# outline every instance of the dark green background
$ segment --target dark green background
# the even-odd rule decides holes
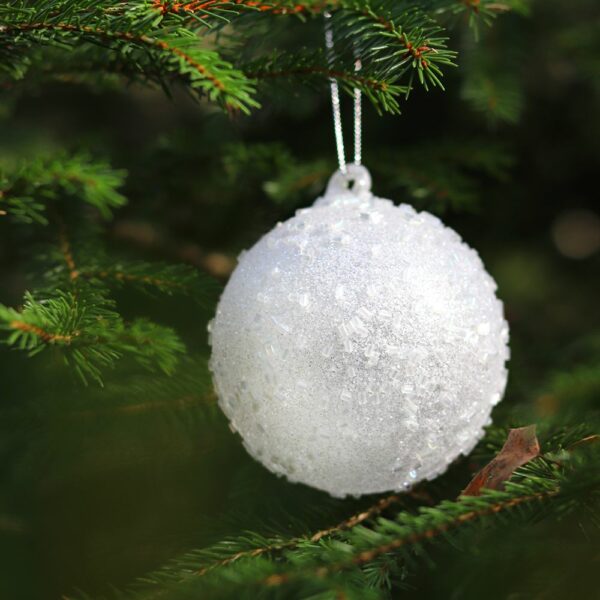
[[[252,462],[217,413],[208,423],[191,407],[148,409],[139,414],[93,413],[99,391],[86,391],[55,364],[52,355],[29,360],[22,354],[4,349],[0,351],[0,407],[32,407],[25,420],[3,418],[0,441],[0,597],[10,599],[54,599],[80,588],[94,595],[127,583],[183,551],[206,544],[263,519],[278,519],[286,511],[318,527],[333,524],[369,500],[333,502],[326,495],[276,479]],[[449,75],[447,93],[418,91],[404,105],[401,117],[379,117],[365,106],[364,163],[373,170],[375,193],[411,202],[384,177],[377,178],[377,161],[390,150],[447,139],[458,146],[474,138],[504,143],[515,161],[505,182],[477,176],[482,193],[476,211],[446,210],[442,218],[479,252],[497,282],[511,328],[510,384],[500,412],[521,404],[524,421],[540,417],[540,399],[551,376],[589,358],[590,336],[598,327],[598,244],[579,259],[566,256],[564,248],[600,234],[597,185],[600,127],[598,112],[600,47],[588,30],[597,16],[593,2],[536,2],[530,19],[504,15],[486,37],[505,51],[523,94],[524,107],[517,124],[490,123],[460,98],[461,69]],[[265,173],[249,169],[243,180],[229,180],[221,158],[227,143],[281,142],[301,160],[320,160],[334,169],[333,137],[327,89],[262,98],[264,108],[251,117],[229,117],[177,94],[174,100],[138,87],[95,90],[68,82],[4,92],[0,120],[0,153],[9,156],[46,146],[88,150],[129,171],[126,193],[130,202],[107,228],[107,240],[115,253],[139,258],[194,261],[212,251],[232,257],[299,206],[309,204],[323,182],[286,203],[273,203],[262,190]],[[403,592],[418,598],[532,598],[545,580],[547,598],[591,597],[597,590],[598,547],[572,522],[556,526],[536,526],[527,533],[509,531],[475,540],[482,548],[451,548],[438,552],[438,569],[407,579],[418,591]],[[212,312],[186,300],[153,298],[120,291],[119,304],[125,315],[147,315],[179,329],[200,369],[205,369],[206,323]],[[0,302],[16,305],[22,296],[38,236],[0,222]],[[468,480],[465,464],[445,479],[450,497]]]

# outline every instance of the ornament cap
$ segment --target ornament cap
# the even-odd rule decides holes
[[[325,194],[315,202],[315,206],[323,206],[342,203],[342,204],[368,201],[372,198],[371,189],[371,177],[369,172],[364,166],[355,164],[347,164],[345,171],[338,169],[331,177],[327,186]]]

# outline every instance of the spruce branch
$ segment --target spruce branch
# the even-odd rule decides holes
[[[169,427],[180,422],[182,436],[194,420],[213,429],[222,425],[222,417],[217,405],[207,364],[207,357],[195,354],[182,357],[171,377],[155,370],[132,373],[130,369],[117,369],[106,387],[89,386],[83,393],[79,386],[65,389],[63,394],[57,396],[51,388],[20,402],[17,406],[1,409],[0,414],[0,424],[3,433],[16,428],[31,429],[34,425],[60,429],[68,424],[80,424],[88,422],[92,427],[98,424],[101,428],[108,418],[123,424],[123,419],[162,418],[166,416]]]
[[[297,80],[337,78],[346,90],[361,89],[379,110],[399,113],[396,96],[407,95],[418,80],[425,88],[442,87],[444,70],[455,65],[456,52],[449,49],[443,27],[434,19],[442,13],[467,10],[476,15],[493,14],[499,10],[497,3],[432,2],[411,2],[399,4],[390,0],[341,0],[333,2],[250,2],[246,0],[173,2],[162,0],[136,1],[115,5],[100,2],[59,0],[48,11],[47,0],[24,1],[17,0],[0,9],[0,16],[5,23],[0,31],[0,68],[14,81],[23,78],[27,72],[47,74],[48,69],[38,69],[47,62],[37,49],[69,49],[81,56],[88,67],[79,68],[77,76],[93,70],[124,76],[129,80],[161,85],[168,93],[171,81],[178,81],[195,96],[204,96],[228,109],[248,112],[259,105],[255,99],[255,80],[291,77]],[[276,50],[252,63],[236,67],[233,52],[224,36],[202,37],[195,25],[219,31],[226,24],[243,25],[245,16],[257,15],[264,19],[279,15],[318,17],[326,9],[332,11],[338,61],[333,65],[322,58],[321,43],[288,55]],[[354,73],[354,56],[360,56],[363,66],[361,74]],[[249,32],[247,43],[259,37]]]
[[[420,526],[403,530],[391,521],[387,524],[390,529],[395,529],[397,534],[390,537],[389,541],[359,552],[345,559],[315,569],[312,575],[323,579],[336,572],[368,564],[383,555],[396,552],[406,547],[429,541],[462,525],[517,508],[523,505],[545,501],[558,494],[557,490],[544,490],[532,493],[503,498],[498,498],[484,506],[470,506],[468,502],[463,502],[460,510],[445,519],[436,518],[432,515],[430,519],[422,519]],[[279,586],[289,582],[295,576],[288,574],[274,574],[263,582],[268,586]],[[447,504],[439,507],[449,510],[457,507]],[[299,573],[298,577],[305,577],[308,573]]]
[[[139,318],[127,326],[114,309],[114,303],[100,294],[96,289],[78,286],[76,293],[57,291],[52,295],[38,300],[31,293],[26,293],[23,307],[20,311],[0,304],[0,328],[8,333],[5,344],[26,351],[31,357],[50,347],[61,348],[66,363],[73,367],[84,383],[91,379],[102,385],[101,370],[114,366],[115,362],[125,356],[130,356],[139,364],[149,369],[157,368],[166,373],[172,372],[185,348],[175,333],[170,329]]]
[[[214,561],[219,552],[219,547],[213,547],[205,554],[214,560],[197,571],[197,576],[203,576],[214,569],[224,567],[242,558],[252,558],[264,555],[277,553],[297,547],[303,543],[308,542],[314,543],[374,518],[395,504],[403,502],[403,497],[393,494],[379,500],[369,508],[348,518],[336,525],[318,531],[308,537],[300,537],[288,539],[275,539],[265,540],[264,544],[237,551],[231,555],[231,549],[235,542],[231,543],[225,542],[220,545],[226,554],[221,558]],[[251,543],[255,540],[247,539]]]
[[[523,109],[523,97],[519,81],[514,73],[497,74],[491,75],[481,71],[473,73],[464,80],[461,92],[462,98],[471,105],[473,109],[485,116],[486,120],[492,124],[499,122],[514,123],[519,119]]]
[[[65,223],[61,220],[59,224],[58,244],[60,253],[62,256],[68,271],[69,279],[74,282],[79,277],[80,273],[75,262]]]
[[[110,256],[100,242],[86,230],[86,239],[82,239],[79,234],[73,242],[68,236],[66,228],[63,224],[59,229],[58,246],[49,248],[45,254],[39,257],[39,266],[44,268],[43,276],[47,290],[61,289],[75,284],[75,291],[79,285],[88,286],[107,292],[111,288],[135,288],[151,294],[159,293],[169,296],[185,296],[204,306],[213,306],[221,290],[220,284],[212,277],[196,268],[183,264],[174,264],[118,259]]]
[[[518,469],[504,491],[488,490],[477,496],[463,496],[456,500],[443,500],[435,506],[420,507],[417,511],[403,510],[387,519],[377,515],[398,502],[394,496],[383,498],[371,508],[344,521],[338,527],[322,530],[302,538],[264,538],[251,532],[202,551],[186,555],[147,577],[125,597],[132,598],[153,598],[165,596],[174,599],[203,594],[213,597],[274,597],[334,592],[367,597],[382,597],[377,591],[383,589],[405,564],[414,562],[415,552],[421,555],[427,545],[456,539],[456,535],[466,535],[475,525],[491,527],[510,522],[525,523],[545,517],[559,518],[580,509],[597,511],[600,503],[600,475],[594,467],[594,457],[579,455],[575,449],[582,446],[592,453],[599,445],[586,441],[572,443],[571,432],[565,432],[553,440],[545,455]],[[574,456],[564,467],[548,458],[550,453],[568,443]],[[200,556],[213,560],[199,571],[194,565]]]
[[[222,160],[223,166],[231,183],[247,186],[249,181],[255,180],[261,183],[264,191],[275,203],[286,206],[296,205],[301,198],[313,198],[319,194],[334,168],[331,162],[324,160],[301,161],[285,146],[279,143],[258,143],[250,144],[234,143],[224,146]]]
[[[348,0],[337,3],[331,19],[335,42],[333,60],[320,48],[310,51],[304,50],[290,54],[279,53],[262,57],[242,67],[248,76],[259,81],[291,78],[309,83],[314,80],[336,79],[344,90],[351,94],[355,88],[360,89],[378,110],[393,113],[400,113],[398,97],[407,96],[414,85],[415,78],[427,89],[434,87],[442,87],[443,69],[454,66],[456,52],[448,49],[442,27],[416,5],[400,6],[389,0],[377,0],[366,2]],[[355,60],[358,55],[361,59],[362,67],[360,72],[355,71]]]
[[[111,285],[119,286],[130,285],[150,292],[155,291],[171,296],[178,295],[185,295],[204,305],[212,305],[218,296],[221,287],[209,276],[187,265],[174,265],[162,263],[149,263],[137,261],[122,261],[112,262],[99,260],[95,257],[91,257],[90,264],[82,267],[80,273],[83,278],[92,281],[105,282]]]
[[[403,76],[408,76],[407,90],[412,89],[415,76],[426,89],[437,86],[444,90],[441,80],[443,76],[442,68],[456,66],[454,62],[457,53],[447,48],[447,38],[443,34],[444,29],[417,5],[411,3],[407,6],[386,0],[374,0],[370,2],[360,2],[349,0],[341,2],[341,10],[334,12],[333,23],[337,38],[345,47],[345,51],[360,56],[363,63],[373,62],[386,64],[388,71],[396,80]]]
[[[382,110],[394,114],[400,113],[398,97],[408,95],[409,87],[395,83],[397,77],[390,77],[388,72],[379,65],[370,68],[365,66],[360,73],[355,72],[354,59],[344,63],[341,59],[331,66],[323,50],[319,49],[313,52],[303,52],[291,54],[279,53],[264,57],[244,66],[245,71],[249,77],[263,83],[275,83],[280,80],[296,82],[300,81],[308,85],[320,84],[333,78],[337,80],[343,90],[350,94],[356,89],[360,89],[378,111]]]
[[[169,78],[175,77],[184,82],[189,89],[214,101],[221,102],[226,108],[247,112],[258,104],[251,97],[253,90],[252,83],[214,50],[204,47],[196,35],[184,27],[155,27],[162,18],[145,2],[125,4],[123,8],[89,1],[74,3],[68,0],[55,1],[50,12],[45,0],[31,2],[14,2],[0,10],[4,24],[0,32],[0,47],[11,48],[11,52],[0,52],[0,68],[14,77],[22,77],[31,59],[27,52],[40,47],[56,47],[76,50],[83,44],[92,44],[102,49],[111,58],[115,56],[148,80],[166,87]]]
[[[275,571],[256,584],[270,588],[301,589],[310,588],[316,580],[318,589],[334,589],[348,580],[352,582],[350,589],[358,584],[358,577],[364,577],[366,567],[382,558],[395,556],[396,562],[400,559],[411,560],[412,549],[448,536],[467,527],[479,523],[492,525],[500,515],[529,519],[540,513],[550,510],[555,500],[554,513],[561,514],[568,505],[573,510],[571,503],[573,496],[566,487],[562,492],[557,483],[545,478],[532,477],[528,482],[509,484],[507,493],[486,492],[481,502],[473,502],[467,497],[454,502],[444,501],[435,507],[422,509],[415,515],[400,513],[394,520],[382,519],[372,528],[356,527],[338,542],[303,548],[304,558],[286,555],[290,562],[287,569],[268,565]],[[586,478],[586,493],[593,493],[598,490],[598,476]]]
[[[479,27],[481,23],[489,27],[498,15],[508,12],[514,12],[520,14],[527,14],[529,11],[529,0],[433,0],[432,4],[438,13],[442,14],[446,13],[466,18],[468,25],[474,33],[476,40],[479,36]]]
[[[437,213],[442,213],[451,210],[475,211],[481,207],[483,181],[489,180],[502,181],[506,180],[513,162],[507,148],[503,144],[492,143],[486,139],[472,138],[453,143],[444,139],[413,144],[408,147],[382,153],[377,157],[375,168],[389,183],[395,195],[397,186],[418,206]]]
[[[290,15],[315,14],[320,12],[328,5],[334,6],[336,2],[309,2],[301,3],[284,0],[272,2],[263,2],[255,0],[195,0],[188,2],[180,2],[168,0],[152,0],[153,7],[163,15],[173,15],[193,18],[203,25],[211,27],[210,18],[218,19],[228,22],[231,18],[243,14],[248,11],[252,12],[269,13],[277,15]]]
[[[105,218],[109,217],[114,209],[124,205],[127,199],[117,190],[123,185],[125,177],[124,171],[111,168],[107,163],[93,159],[85,154],[73,154],[60,153],[55,156],[42,156],[12,164],[0,165],[0,207],[6,215],[13,217],[17,222],[47,224],[47,206],[63,198],[86,203],[96,208]]]

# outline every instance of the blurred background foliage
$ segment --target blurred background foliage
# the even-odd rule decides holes
[[[599,11],[595,0],[534,1],[526,18],[518,10],[498,17],[491,28],[481,27],[478,42],[464,25],[453,30],[450,47],[459,50],[458,69],[446,72],[446,93],[416,89],[401,104],[402,116],[380,115],[364,105],[364,162],[373,174],[375,193],[437,213],[479,252],[498,284],[510,324],[512,354],[508,392],[493,416],[504,423],[578,422],[584,409],[597,411],[600,388],[598,157],[600,153],[600,82]],[[207,320],[212,316],[216,293],[201,302],[184,296],[166,297],[116,285],[113,295],[124,319],[143,317],[177,330],[188,350],[170,377],[144,371],[128,358],[106,374],[103,388],[83,384],[60,366],[60,355],[50,350],[31,357],[0,347],[0,597],[15,600],[68,598],[77,588],[97,597],[157,568],[176,555],[246,529],[296,534],[334,524],[373,500],[333,500],[322,493],[275,478],[248,457],[216,407],[207,368]],[[0,159],[5,165],[29,156],[85,153],[128,173],[119,192],[129,200],[106,224],[90,214],[114,260],[186,263],[224,283],[240,251],[319,194],[336,166],[328,91],[325,82],[272,89],[260,99],[263,107],[249,116],[226,113],[175,90],[173,97],[110,77],[89,86],[84,77],[65,75],[5,87],[0,96]],[[436,570],[408,569],[399,598],[560,598],[593,596],[597,590],[598,535],[570,520],[482,533],[432,552]],[[10,224],[0,217],[0,303],[17,307],[37,277],[31,263],[49,234],[41,229]],[[272,41],[290,47],[320,41],[319,25],[285,19],[270,22]],[[469,479],[467,460],[431,486],[433,495],[455,497]],[[351,102],[344,97],[344,118],[349,125]]]

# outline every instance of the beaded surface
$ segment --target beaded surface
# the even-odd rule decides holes
[[[508,331],[501,302],[495,296],[496,286],[477,255],[456,233],[431,214],[370,195],[370,179],[349,191],[333,177],[327,193],[313,205],[275,228],[239,257],[239,264],[224,291],[210,328],[212,349],[211,367],[219,403],[250,454],[272,471],[339,496],[406,489],[421,480],[437,477],[460,454],[469,453],[482,435],[492,409],[502,397],[507,379]]]

